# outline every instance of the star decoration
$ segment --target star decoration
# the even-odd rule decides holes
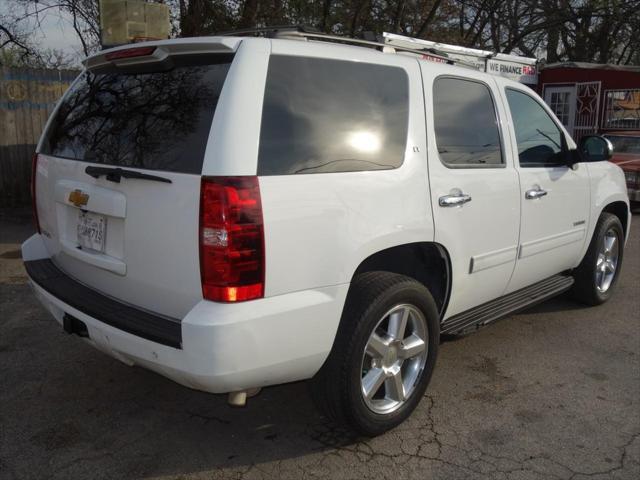
[[[580,87],[580,91],[577,99],[578,103],[578,114],[583,115],[587,114],[589,115],[593,114],[595,109],[598,95],[598,90],[595,85],[585,85]]]

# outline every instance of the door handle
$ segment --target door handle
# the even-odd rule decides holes
[[[525,192],[525,198],[528,199],[535,199],[540,198],[547,195],[547,191],[539,187],[536,187]]]
[[[462,205],[471,201],[472,199],[470,195],[468,195],[461,193],[452,194],[439,197],[439,207],[453,207]]]

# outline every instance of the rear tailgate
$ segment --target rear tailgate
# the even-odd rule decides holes
[[[199,268],[198,235],[200,185],[203,161],[215,109],[233,57],[232,53],[208,53],[167,55],[167,48],[139,60],[127,58],[125,67],[106,62],[83,73],[63,99],[40,142],[36,168],[36,195],[39,224],[48,250],[57,266],[79,282],[117,300],[174,318],[182,318],[202,296]],[[154,55],[162,60],[153,62]]]

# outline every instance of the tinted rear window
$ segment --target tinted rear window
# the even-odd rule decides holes
[[[374,170],[396,168],[402,164],[406,145],[408,118],[408,76],[402,68],[365,63],[302,57],[273,55],[270,59],[266,84],[261,129],[258,168],[258,175],[274,175]]]
[[[205,149],[216,105],[231,62],[231,56],[218,56],[182,58],[175,61],[172,69],[162,71],[134,70],[118,71],[84,72],[63,101],[46,134],[41,152],[50,155],[94,163],[187,173],[201,173]]]

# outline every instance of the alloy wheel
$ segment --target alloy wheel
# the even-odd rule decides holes
[[[411,396],[423,373],[428,353],[428,331],[426,319],[420,310],[413,305],[404,304],[393,307],[381,318],[368,339],[363,355],[361,373],[361,390],[365,403],[369,409],[378,414],[388,414],[400,408]]]
[[[617,233],[614,229],[609,229],[605,234],[598,254],[596,264],[595,281],[597,290],[601,293],[606,292],[610,287],[615,277],[616,271],[618,265],[619,249],[619,241]]]

